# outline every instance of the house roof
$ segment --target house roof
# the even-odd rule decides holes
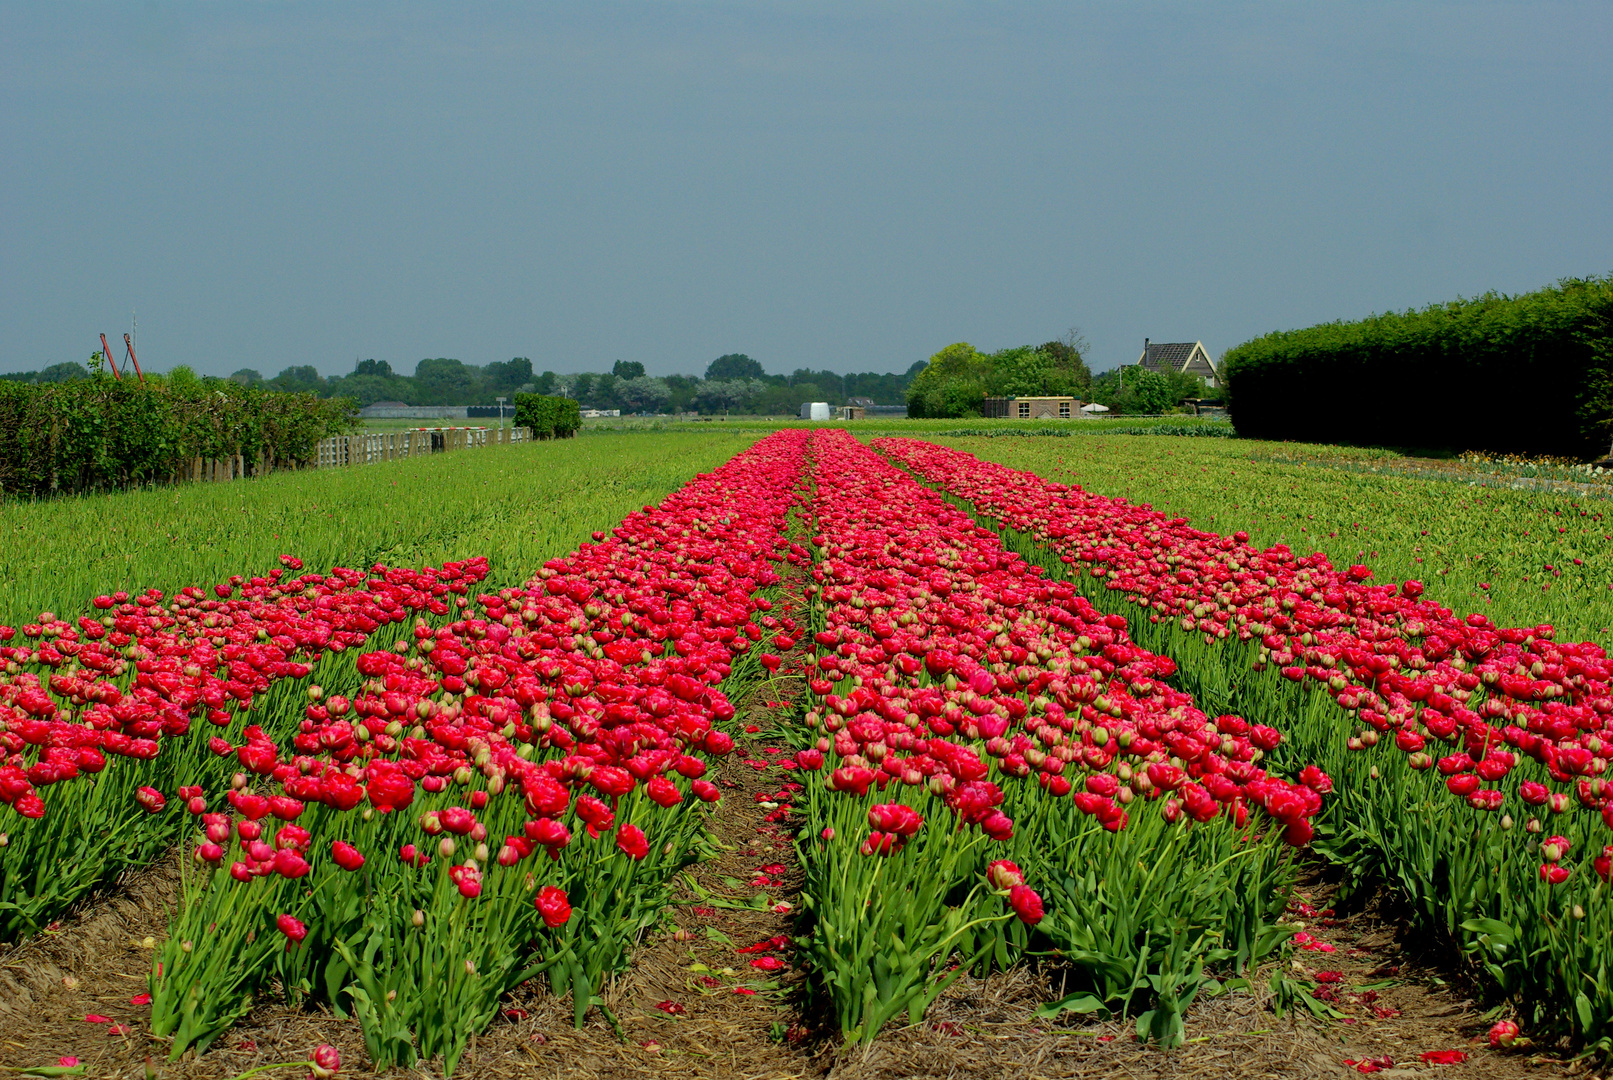
[[[1140,365],[1155,372],[1171,371],[1178,372],[1184,368],[1199,346],[1199,342],[1159,343],[1150,342],[1139,360]]]

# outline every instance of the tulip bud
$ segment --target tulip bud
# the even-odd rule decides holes
[[[423,927],[425,923],[425,916],[423,911],[419,909],[415,909],[412,916],[412,925],[417,928]]]
[[[318,1080],[325,1080],[336,1075],[340,1068],[341,1060],[338,1051],[333,1047],[327,1044],[320,1044],[310,1054],[309,1064],[311,1075]]]

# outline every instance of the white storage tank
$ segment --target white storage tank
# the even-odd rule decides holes
[[[800,411],[800,418],[812,420],[832,420],[832,410],[827,402],[810,402],[801,404]]]

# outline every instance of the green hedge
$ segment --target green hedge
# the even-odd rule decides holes
[[[580,403],[570,398],[524,393],[517,393],[514,398],[516,409],[514,422],[517,427],[528,427],[534,437],[540,439],[572,437],[581,426]]]
[[[320,399],[312,394],[288,394],[243,387],[225,380],[204,380],[182,387],[101,376],[72,382],[29,384],[0,381],[0,493],[34,495],[114,488],[176,479],[195,458],[212,459],[243,455],[252,469],[264,461],[273,467],[297,466],[312,460],[319,439],[354,429],[357,404],[350,399]]]
[[[1221,361],[1231,418],[1240,436],[1255,438],[1558,455],[1590,459],[1608,454],[1613,431],[1613,278],[1566,279],[1553,287],[1514,297],[1494,293],[1413,311],[1269,334],[1231,349]]]

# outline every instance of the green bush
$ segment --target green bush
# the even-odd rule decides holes
[[[580,403],[570,398],[524,393],[517,393],[514,397],[516,408],[514,426],[530,428],[534,438],[542,439],[572,437],[581,426]]]
[[[1053,341],[1037,347],[1027,346],[1008,348],[989,354],[981,353],[968,343],[954,343],[935,354],[908,386],[906,397],[909,418],[953,418],[981,416],[983,400],[988,396],[1021,396],[1064,395],[1082,397],[1091,391],[1092,378],[1082,353],[1085,342],[1074,336],[1071,342]]]
[[[1413,311],[1269,334],[1230,350],[1222,360],[1230,414],[1240,436],[1257,438],[1593,457],[1607,454],[1613,430],[1613,278],[1565,279],[1556,286],[1514,297],[1494,293]]]
[[[356,404],[350,399],[320,399],[311,394],[286,394],[244,387],[226,380],[153,380],[143,383],[100,376],[81,380],[34,384],[0,381],[0,491],[10,494],[42,495],[163,482],[177,478],[192,460],[244,456],[251,468],[265,461],[272,467],[297,466],[312,460],[319,440],[355,428]]]

